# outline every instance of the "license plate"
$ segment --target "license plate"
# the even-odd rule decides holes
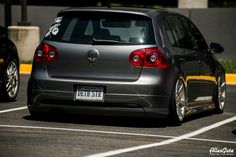
[[[96,101],[100,102],[104,100],[104,88],[102,87],[77,87],[77,90],[75,94],[75,98],[76,100],[85,101]]]

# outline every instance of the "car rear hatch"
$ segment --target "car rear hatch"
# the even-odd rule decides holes
[[[44,39],[43,43],[55,48],[57,52],[57,56],[56,60],[47,64],[47,69],[49,77],[60,78],[80,79],[101,80],[122,80],[133,81],[139,78],[143,67],[135,67],[130,64],[129,59],[130,54],[135,50],[155,46],[154,33],[153,34],[152,20],[146,16],[140,15],[119,13],[99,12],[76,12],[61,14],[56,18],[55,22],[49,30]]]

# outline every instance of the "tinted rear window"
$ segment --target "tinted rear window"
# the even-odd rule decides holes
[[[99,12],[94,13],[88,12],[90,13],[80,13],[76,13],[59,15],[55,20],[55,21],[45,36],[45,39],[54,41],[74,43],[83,44],[92,44],[93,39],[102,40],[107,40],[118,41],[121,43],[126,43],[138,45],[145,44],[155,44],[152,22],[150,18],[143,16],[118,13],[97,13]]]

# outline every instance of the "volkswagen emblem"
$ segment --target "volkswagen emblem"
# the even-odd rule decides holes
[[[96,62],[94,61],[98,58],[99,54],[99,51],[95,49],[93,49],[89,51],[88,54],[88,59],[91,63]]]

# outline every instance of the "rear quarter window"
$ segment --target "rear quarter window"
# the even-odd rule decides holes
[[[96,13],[77,13],[61,15],[55,19],[55,21],[49,30],[46,34],[44,39],[49,40],[61,42],[65,42],[83,44],[91,44],[93,39],[121,41],[123,43],[128,43],[137,45],[146,44],[155,44],[153,28],[151,19],[145,16],[116,13],[100,13],[94,12]]]
[[[162,19],[168,38],[170,42],[173,47],[177,47],[186,49],[200,51],[204,51],[208,49],[208,47],[203,37],[199,31],[196,27],[191,21],[186,18],[182,16],[176,15],[169,15]]]

